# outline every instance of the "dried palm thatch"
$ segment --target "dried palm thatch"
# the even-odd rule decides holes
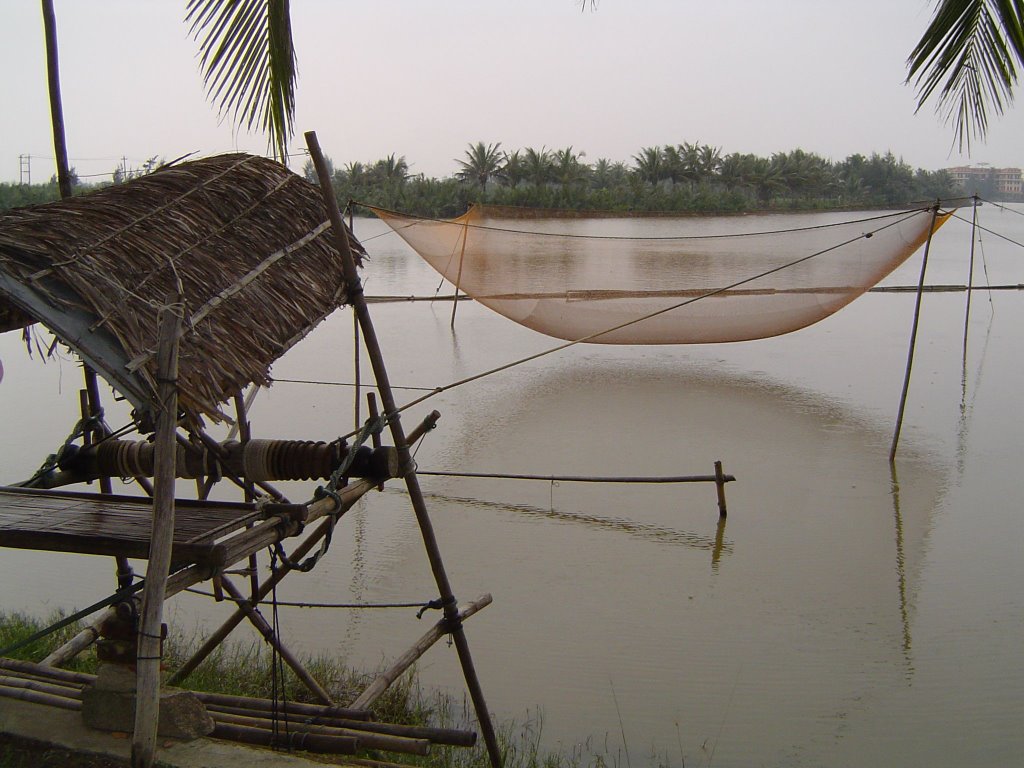
[[[15,327],[21,314],[43,323],[142,411],[151,410],[155,397],[155,350],[158,311],[175,294],[184,302],[185,325],[181,339],[179,383],[181,406],[190,417],[225,418],[218,405],[250,383],[267,384],[270,365],[345,300],[346,294],[340,257],[329,235],[330,221],[317,188],[272,160],[244,154],[227,154],[174,165],[134,180],[73,199],[0,213],[0,319]],[[365,252],[349,232],[349,241],[358,259]]]

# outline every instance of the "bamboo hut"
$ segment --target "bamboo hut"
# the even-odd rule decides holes
[[[273,161],[247,154],[227,154],[159,169],[156,173],[75,198],[0,214],[0,330],[11,330],[31,320],[41,321],[141,411],[148,410],[156,392],[156,316],[167,295],[180,295],[185,309],[180,341],[180,404],[189,420],[226,418],[220,406],[248,383],[267,384],[269,366],[344,301],[346,293],[340,258],[328,234],[329,220],[317,188]],[[364,251],[350,234],[349,242],[360,258]]]

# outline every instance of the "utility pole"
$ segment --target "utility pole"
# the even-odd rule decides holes
[[[31,185],[31,154],[26,154],[24,155],[19,155],[19,183],[22,185]]]

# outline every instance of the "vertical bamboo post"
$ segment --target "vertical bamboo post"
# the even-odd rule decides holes
[[[727,515],[727,508],[725,494],[725,477],[721,460],[714,461],[715,473],[715,479],[717,494],[718,506],[720,514],[720,518],[725,518]]]
[[[53,0],[42,0],[42,9],[46,50],[48,85],[51,115],[51,121],[57,170],[58,183],[62,200],[72,196],[72,190],[61,98],[57,33]]]
[[[448,622],[493,768],[501,768],[501,753],[458,612],[457,604],[443,562],[406,439],[382,354],[369,313],[347,235],[330,182],[330,176],[315,133],[311,131],[304,134],[318,177],[324,202],[332,221],[332,233],[341,256],[349,299],[358,317],[365,344],[399,459],[406,485],[422,536],[430,565],[442,602],[445,618]]]
[[[367,393],[368,414],[371,421],[376,421],[379,415],[376,394],[371,391]],[[381,448],[381,439],[378,431],[371,434],[372,445],[374,449]]]
[[[354,338],[353,342],[354,354],[354,423],[353,430],[359,430],[362,424],[360,408],[361,404],[361,362],[359,318],[353,311],[353,328]],[[354,231],[354,217],[351,200],[347,209],[349,219],[348,224],[350,231]]]
[[[150,547],[138,642],[136,708],[132,741],[131,762],[133,768],[149,768],[154,764],[159,708],[162,610],[170,562],[174,528],[174,506],[177,411],[178,335],[183,315],[179,297],[171,296],[159,313],[157,362],[158,406],[156,421],[153,512]]]
[[[459,300],[459,293],[464,255],[468,237],[468,214],[467,218],[463,225],[462,242],[459,263],[455,285],[455,292],[453,300],[453,305],[450,323],[450,327],[454,329],[456,310]]]
[[[905,374],[894,434],[892,439],[889,457],[890,464],[894,462],[902,426],[909,387],[914,356],[922,302],[924,284],[930,248],[935,230],[935,225],[939,210],[939,202],[932,209],[932,218],[923,256],[919,280]]]
[[[967,353],[968,346],[969,324],[973,287],[975,256],[975,249],[977,234],[977,220],[978,198],[976,194],[972,199],[973,203],[970,253],[969,264],[969,273],[965,313],[962,353],[962,386],[966,389]],[[966,400],[966,391],[963,395],[964,405]]]
[[[243,445],[251,440],[251,426],[248,420],[247,405],[240,389],[234,396],[234,401],[239,438]],[[251,598],[255,601],[259,588],[258,561],[255,553],[249,556],[248,562]],[[251,503],[255,498],[255,484],[247,478],[243,476],[244,488],[244,500]],[[252,528],[252,522],[246,526]]]

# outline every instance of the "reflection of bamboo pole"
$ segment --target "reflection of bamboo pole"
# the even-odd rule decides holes
[[[724,535],[727,521],[727,517],[723,515],[719,519],[716,529],[716,534],[712,554],[712,569],[715,573],[718,571],[724,546]]]
[[[397,449],[409,496],[415,513],[430,565],[444,608],[445,618],[449,621],[452,635],[493,768],[500,768],[502,764],[501,752],[463,628],[459,621],[456,601],[449,581],[410,452],[382,354],[363,294],[361,283],[349,245],[347,234],[330,181],[330,175],[322,154],[315,132],[306,132],[305,137],[319,180],[324,203],[330,216],[336,246],[341,255],[349,301],[358,315],[367,353],[370,359],[385,415]]]
[[[930,248],[940,205],[936,204],[932,210],[932,219],[923,256],[917,294],[909,348],[904,380],[899,408],[889,456],[890,463],[894,462],[902,426],[910,381],[921,309],[924,284]]]
[[[455,285],[455,301],[453,301],[452,311],[450,323],[452,329],[454,329],[455,316],[458,303],[458,299],[460,287],[464,255],[468,238],[468,214],[463,225],[462,242],[459,264]]]
[[[898,585],[899,604],[903,633],[903,651],[909,663],[912,644],[907,598],[906,567],[904,547],[903,521],[899,498],[899,484],[895,467],[893,463],[890,467],[891,473],[891,489],[893,502],[896,556],[896,566]]]

